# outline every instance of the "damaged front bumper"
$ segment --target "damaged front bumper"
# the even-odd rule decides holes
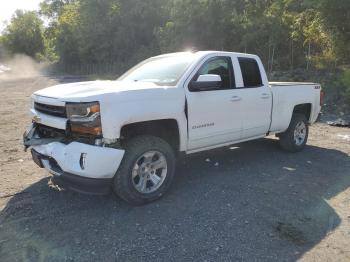
[[[109,192],[113,178],[124,156],[124,150],[86,144],[78,142],[67,142],[62,138],[40,138],[37,131],[38,127],[34,124],[24,133],[23,142],[26,149],[30,147],[34,162],[39,166],[46,169],[54,176],[56,181],[64,186],[79,192],[94,194],[103,194]]]
[[[43,145],[48,144],[54,142],[60,142],[64,139],[62,137],[52,138],[40,138],[37,134],[37,130],[38,126],[34,123],[32,125],[27,128],[23,136],[23,140],[24,150],[26,152],[28,148],[35,146]]]

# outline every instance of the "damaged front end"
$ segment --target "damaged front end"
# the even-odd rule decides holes
[[[55,142],[59,142],[63,143],[68,144],[72,142],[78,142],[90,145],[101,146],[108,146],[103,143],[103,140],[101,136],[98,136],[86,134],[81,134],[72,132],[68,123],[66,130],[59,129],[52,127],[47,126],[34,122],[27,128],[27,129],[23,135],[23,139],[24,151],[26,151],[31,147],[49,144]]]
[[[79,112],[75,111],[74,122],[72,123],[70,118],[66,122],[66,129],[60,129],[46,125],[42,123],[37,123],[38,119],[33,118],[33,122],[23,135],[23,145],[26,152],[30,147],[33,160],[39,167],[44,168],[53,175],[57,183],[78,192],[93,194],[104,194],[108,193],[114,176],[124,156],[124,150],[110,147],[104,145],[98,116],[92,117],[89,122],[78,116]]]
[[[27,129],[23,135],[23,139],[24,151],[26,152],[30,147],[43,145],[55,142],[62,142],[66,137],[64,133],[64,131],[59,131],[58,129],[50,128],[46,128],[36,123],[32,123]]]

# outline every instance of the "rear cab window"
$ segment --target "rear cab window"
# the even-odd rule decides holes
[[[263,86],[263,84],[261,74],[259,67],[259,66],[256,60],[252,58],[240,57],[239,56],[238,60],[241,70],[243,79],[244,87],[245,88],[255,88]]]

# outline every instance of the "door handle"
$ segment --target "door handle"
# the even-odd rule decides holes
[[[262,100],[263,99],[269,99],[270,98],[270,94],[264,93],[261,95]]]
[[[238,96],[234,96],[231,98],[231,102],[237,102],[242,100],[242,98]]]

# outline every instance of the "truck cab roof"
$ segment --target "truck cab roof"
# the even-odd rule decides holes
[[[181,56],[192,55],[200,57],[204,57],[208,55],[214,54],[221,55],[232,55],[246,57],[251,57],[258,58],[258,56],[253,54],[242,53],[238,52],[220,51],[211,50],[208,50],[204,51],[188,51],[180,52],[168,53],[157,56],[154,57],[162,57]]]

